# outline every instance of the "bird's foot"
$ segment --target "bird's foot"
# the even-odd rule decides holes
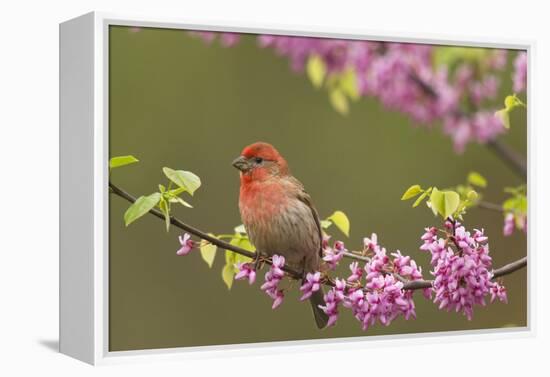
[[[262,266],[265,261],[265,259],[258,251],[257,253],[256,251],[255,256],[252,266],[254,271],[260,270]]]

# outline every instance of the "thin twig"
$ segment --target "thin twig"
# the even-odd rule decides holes
[[[212,236],[198,229],[183,222],[174,216],[170,216],[170,222],[172,225],[211,243],[222,249],[229,250],[252,259],[256,259],[256,253],[243,249]],[[527,256],[493,271],[493,279],[509,274],[527,266]],[[429,288],[433,285],[431,280],[426,280],[408,281],[400,276],[396,277],[404,283],[403,289],[410,290]],[[137,199],[126,191],[120,188],[111,182],[109,182],[109,187],[113,193],[129,202],[134,203]],[[284,265],[283,270],[289,274],[293,279],[302,279],[304,274]],[[347,251],[344,256],[348,258],[367,262],[371,260],[368,257],[356,255]],[[164,214],[154,208],[148,212],[158,218],[164,220]],[[272,264],[266,255],[260,254],[265,259],[265,263]],[[328,280],[324,282],[327,285],[334,285]]]
[[[344,257],[347,258],[361,261],[366,262],[366,263],[371,261],[372,260],[368,257],[355,254],[348,251],[344,251],[343,254]]]
[[[504,212],[504,211],[501,205],[496,204],[488,202],[483,201],[479,201],[477,204],[477,207],[484,209],[486,209],[500,212]]]

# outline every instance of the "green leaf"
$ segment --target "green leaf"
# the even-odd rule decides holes
[[[432,191],[430,198],[432,209],[436,211],[445,219],[454,214],[458,208],[460,203],[460,198],[459,194],[453,191],[441,191],[434,188]]]
[[[183,187],[180,187],[176,189],[172,189],[168,191],[169,194],[175,197],[186,191],[187,190]],[[172,182],[169,183],[172,184]]]
[[[525,195],[526,193],[526,185],[521,185],[517,187],[506,187],[504,188],[504,192],[509,193],[515,195]]]
[[[326,67],[324,62],[320,56],[316,55],[311,55],[308,60],[306,69],[308,77],[316,88],[320,88],[323,82],[326,75]]]
[[[429,199],[426,203],[427,207],[430,208],[434,216],[437,216],[438,215],[438,211],[437,210],[434,206],[432,202]]]
[[[412,198],[416,196],[422,192],[423,191],[419,185],[412,185],[407,189],[403,195],[402,194],[401,200],[407,200]]]
[[[154,193],[148,196],[142,196],[137,199],[125,212],[124,217],[125,225],[127,226],[148,212],[157,205],[161,197],[161,193]]]
[[[460,204],[460,198],[459,194],[453,191],[445,191],[444,195],[445,201],[445,212],[444,217],[446,218],[454,214],[458,208]]]
[[[510,110],[517,105],[516,98],[517,97],[509,95],[504,99],[505,109]]]
[[[191,172],[180,170],[175,170],[164,166],[163,171],[164,173],[170,180],[181,188],[185,188],[191,195],[200,187],[201,183],[200,179],[198,176]]]
[[[233,282],[233,278],[237,271],[235,265],[239,263],[252,261],[250,260],[252,259],[228,250],[226,250],[226,256],[225,254],[226,263],[222,270],[222,278],[228,288],[230,290]],[[241,237],[239,236],[232,239],[230,243],[234,245],[250,251],[254,251],[254,248],[246,237]]]
[[[467,195],[467,199],[471,201],[473,201],[477,199],[478,197],[478,193],[474,190],[470,190]]]
[[[521,214],[526,214],[527,212],[527,200],[526,196],[520,194],[520,195],[515,196],[504,201],[502,207],[505,212],[513,212]]]
[[[234,228],[234,231],[237,233],[245,234],[247,233],[245,228],[244,224],[242,224]]]
[[[225,264],[222,270],[222,279],[226,285],[229,291],[231,289],[233,282],[235,273],[233,265]]]
[[[203,260],[207,263],[210,268],[212,267],[216,254],[217,249],[216,245],[214,245],[208,242],[203,240],[201,243],[200,250],[201,255]],[[210,236],[214,236],[213,234],[209,234]]]
[[[416,207],[427,197],[429,193],[426,191],[419,196],[413,204],[412,207],[414,208]]]
[[[523,106],[524,107],[526,106],[517,96],[515,93],[514,95],[510,95],[506,97],[504,102],[505,106],[506,111],[511,111],[517,107]]]
[[[326,229],[330,227],[332,224],[333,223],[329,220],[321,220],[320,223],[322,229]]]
[[[435,186],[430,196],[430,205],[433,212],[434,210],[434,214],[438,214],[439,213],[443,215],[444,211],[444,195],[442,191],[439,191]]]
[[[234,235],[236,236],[229,243],[233,245],[249,251],[255,251],[255,247],[253,246],[248,238],[239,234]],[[248,261],[251,259],[249,257],[243,256],[239,254],[234,253],[237,260]]]
[[[342,76],[340,80],[340,87],[343,92],[352,100],[357,101],[360,97],[355,71],[351,68],[345,71]]]
[[[519,196],[518,199],[517,208],[520,213],[525,214],[527,213],[527,205],[528,205],[526,196]]]
[[[508,212],[514,210],[517,204],[517,199],[515,198],[509,198],[503,202],[502,207],[505,212]]]
[[[350,225],[349,219],[348,218],[344,212],[340,211],[335,211],[332,215],[327,218],[327,220],[331,221],[335,225],[339,228],[338,229],[348,237],[349,237]]]
[[[164,215],[165,220],[166,230],[168,233],[170,226],[170,212],[169,205],[164,196],[161,196],[159,207],[161,211]]]
[[[482,48],[447,46],[438,46],[434,48],[432,55],[434,69],[445,65],[450,72],[451,72],[462,62],[479,65],[486,60],[485,58],[488,53],[487,49]]]
[[[138,162],[139,160],[134,157],[135,156],[129,155],[125,155],[127,156],[119,156],[111,158],[109,162],[109,168],[111,169],[120,167]]]
[[[193,206],[181,198],[179,197],[173,197],[171,200],[171,201],[180,203],[182,205],[188,208],[193,208]]]
[[[506,129],[509,129],[510,127],[510,122],[509,111],[505,109],[503,109],[496,112],[495,111],[495,116],[500,119],[503,125]]]
[[[471,172],[470,172],[467,178],[468,183],[472,185],[484,188],[487,186],[487,182],[485,178],[480,174],[474,171],[473,171]]]
[[[349,111],[349,107],[347,98],[346,97],[343,92],[339,89],[335,89],[330,92],[329,96],[330,102],[334,109],[338,112],[343,115],[347,115]]]
[[[251,258],[238,254],[229,250],[226,250],[225,259],[226,259],[226,263],[222,270],[222,278],[228,288],[231,289],[233,278],[237,271],[235,265],[242,262],[247,262],[251,261]],[[236,232],[230,242],[230,244],[241,248],[249,251],[256,252],[254,247],[249,240],[247,236],[243,236],[240,232]],[[234,229],[239,231],[241,226],[240,225]]]

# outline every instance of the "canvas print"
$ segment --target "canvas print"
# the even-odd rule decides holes
[[[527,267],[527,51],[507,49],[277,35],[268,35],[121,26],[109,27],[109,258],[109,351],[119,351],[302,340],[527,327],[528,304]]]

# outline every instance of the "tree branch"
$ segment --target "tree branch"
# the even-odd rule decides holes
[[[229,250],[252,259],[256,258],[256,253],[241,248],[214,237],[194,227],[183,222],[174,216],[170,216],[170,223],[176,227],[181,229],[201,239],[205,240],[222,249]],[[527,256],[493,271],[494,274],[493,279],[512,273],[527,266]],[[400,276],[395,276],[404,283],[403,289],[410,290],[429,288],[433,285],[431,280],[425,280],[409,281]],[[137,199],[126,191],[109,181],[109,187],[113,193],[133,204]],[[283,270],[295,279],[302,279],[303,276],[301,272],[284,265]],[[364,256],[360,256],[349,252],[345,252],[344,257],[365,262],[369,262],[370,258]],[[164,214],[153,207],[149,213],[164,221]],[[267,264],[272,264],[265,254],[259,254],[264,257]],[[330,281],[326,281],[325,285],[333,285]]]
[[[525,158],[524,158],[508,146],[498,139],[494,139],[486,143],[491,151],[509,166],[513,171],[519,175],[525,180],[527,179],[527,164]],[[409,76],[412,81],[417,84],[424,93],[433,99],[437,99],[439,95],[435,89],[412,71]]]
[[[185,223],[173,216],[170,216],[170,223],[174,226],[194,235],[199,238],[207,241],[220,248],[232,251],[238,254],[254,259],[257,257],[256,253],[238,247],[212,236],[192,226]],[[109,181],[109,186],[111,192],[128,201],[134,203],[137,199],[133,196],[121,188]],[[302,273],[284,265],[283,270],[295,278],[298,279],[302,277]],[[154,208],[149,211],[149,213],[164,221],[165,219],[164,214],[156,209]],[[271,264],[271,261],[266,260],[266,263]]]
[[[513,150],[499,139],[495,139],[488,142],[489,149],[492,150],[495,155],[508,164],[509,167],[513,170],[525,180],[527,180],[527,165],[526,161],[523,157]]]
[[[506,265],[493,271],[493,276],[492,281],[498,278],[512,273],[527,266],[527,256]],[[413,290],[420,289],[430,288],[432,285],[432,280],[419,280],[405,283],[403,289]]]

